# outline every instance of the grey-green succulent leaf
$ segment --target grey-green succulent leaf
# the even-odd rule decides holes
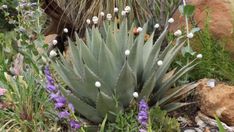
[[[117,98],[124,107],[128,106],[130,102],[133,98],[133,93],[137,85],[136,77],[134,73],[129,65],[127,61],[126,61],[121,70],[119,76],[118,74],[118,79],[115,87],[116,91],[116,94]]]
[[[66,93],[65,89],[61,89],[62,92],[69,101],[69,102],[73,104],[75,108],[78,108],[74,110],[78,111],[77,112],[81,114],[89,120],[95,122],[100,122],[102,121],[102,117],[99,114],[97,110],[97,109],[90,105],[86,103],[76,96],[74,94],[70,93],[68,93],[70,94]]]
[[[103,119],[108,113],[108,120],[113,121],[115,121],[115,115],[111,114],[113,113],[117,113],[116,114],[120,112],[122,110],[122,106],[119,105],[113,97],[107,95],[101,91],[98,94],[97,98],[96,107],[99,114]]]

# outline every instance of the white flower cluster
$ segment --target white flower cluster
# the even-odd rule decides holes
[[[97,18],[99,17],[96,16],[92,17],[92,20],[94,24],[97,24],[99,19]]]
[[[180,30],[178,30],[174,32],[174,35],[177,36],[177,37],[182,35],[182,31]]]
[[[174,23],[174,19],[172,18],[171,17],[168,21],[168,23]]]
[[[111,21],[110,20],[112,19],[112,15],[111,14],[107,14],[107,20]]]
[[[101,87],[101,83],[98,81],[96,81],[95,84],[96,87],[99,88]]]

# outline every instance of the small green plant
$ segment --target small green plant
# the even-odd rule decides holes
[[[122,131],[130,132],[134,132],[138,131],[138,124],[136,114],[136,112],[132,110],[133,111],[123,113],[121,112],[118,114],[117,115],[116,119],[114,123],[108,123],[105,128],[105,132],[111,132],[115,131],[124,132]]]
[[[127,19],[121,24],[119,32],[117,28],[116,23],[110,22],[105,23],[101,34],[97,28],[88,29],[86,33],[86,43],[77,36],[75,42],[69,41],[69,52],[71,56],[68,61],[61,56],[61,60],[56,60],[53,65],[59,75],[70,89],[71,93],[68,94],[65,89],[61,89],[70,102],[74,104],[78,113],[82,115],[86,118],[96,123],[100,123],[108,113],[108,121],[115,121],[116,114],[127,109],[134,99],[133,93],[136,92],[140,94],[138,100],[145,98],[151,107],[157,104],[169,111],[174,110],[182,106],[187,105],[187,103],[179,103],[178,100],[180,100],[182,96],[187,94],[197,85],[193,84],[187,84],[183,86],[173,87],[174,83],[182,76],[193,68],[197,64],[194,64],[196,59],[180,69],[170,69],[170,65],[182,47],[184,46],[183,39],[179,38],[182,42],[174,45],[170,44],[162,51],[160,47],[167,33],[167,27],[154,44],[153,39],[154,34],[145,42],[144,37],[146,33],[147,25],[146,23],[143,28],[139,28],[139,36],[135,37],[131,31],[129,32],[127,24]]]
[[[180,126],[178,122],[175,118],[172,118],[168,116],[166,111],[160,109],[160,107],[156,106],[158,107],[151,108],[150,113],[150,120],[151,126],[150,126],[153,131],[156,132],[180,132]]]

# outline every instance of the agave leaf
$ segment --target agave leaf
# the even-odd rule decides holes
[[[175,73],[177,69],[178,68],[174,68],[174,69],[165,74],[162,79],[162,83],[163,83],[173,76]]]
[[[82,58],[84,62],[92,71],[96,72],[98,71],[97,66],[97,61],[93,54],[91,52],[89,48],[88,46],[87,48],[87,45],[81,43],[80,46],[80,51],[82,55]]]
[[[67,62],[69,61],[65,59],[61,52],[59,52],[59,56],[62,63],[65,67],[73,68],[72,67],[71,63]],[[80,75],[77,74],[77,76],[81,77],[80,76]]]
[[[127,59],[130,66],[136,75],[137,75],[138,64],[139,62],[138,63],[137,52],[137,45],[136,41],[133,45],[133,46],[130,51],[130,54]]]
[[[144,45],[143,48],[143,62],[144,68],[147,67],[145,66],[150,55],[151,50],[152,52],[153,46],[153,41],[154,33],[152,33],[150,37]]]
[[[121,45],[117,44],[117,42],[115,36],[113,34],[115,33],[111,33],[114,31],[109,29],[108,34],[107,32],[106,45],[109,49],[113,55],[115,59],[117,66],[117,67],[121,68],[122,64],[123,64],[123,60],[125,59],[121,58],[124,56],[120,55],[124,53],[121,53],[121,51],[119,47]]]
[[[134,37],[133,30],[135,26],[133,23],[132,26],[130,30],[129,31],[128,44],[128,49],[129,49],[133,46],[134,42]]]
[[[179,45],[174,46],[173,48],[169,50],[165,57],[163,61],[163,65],[161,66],[157,69],[157,73],[155,74],[157,74],[156,78],[157,76],[157,80],[156,84],[157,83],[156,85],[159,89],[160,83],[161,79],[162,81],[163,74],[164,76],[170,66],[172,62],[176,56],[176,55],[183,46],[185,42]]]
[[[89,32],[92,32],[88,30],[91,30],[87,28],[86,30],[85,39],[86,37],[86,42],[87,44],[91,44],[92,40],[91,39],[91,33]],[[78,40],[77,38],[76,40]]]
[[[73,65],[73,69],[75,70],[76,74],[78,74],[80,76],[84,76],[84,69],[82,60],[81,55],[77,46],[75,46],[73,42],[72,43],[70,39],[68,39],[69,45],[69,50],[71,54],[72,63]],[[78,39],[77,41],[79,41]]]
[[[190,83],[190,85],[188,85],[188,87],[184,89],[168,101],[170,102],[175,101],[176,102],[183,99],[184,98],[188,96],[186,95],[188,95],[197,87],[199,83]]]
[[[99,72],[98,74],[101,79],[107,84],[109,88],[114,88],[114,84],[116,80],[116,75],[117,77],[119,70],[118,72],[118,68],[115,62],[114,57],[113,55],[105,44],[102,44],[101,47],[99,55],[98,68],[98,72]]]
[[[101,91],[109,95],[113,94],[112,93],[111,89],[112,90],[109,86],[108,88],[108,85],[104,81],[100,79],[100,77],[93,72],[87,65],[83,66],[85,67],[85,77],[84,82],[86,87],[88,91],[85,92],[89,92],[89,95],[93,97],[91,97],[95,102],[96,98],[94,98],[98,95],[96,95],[98,92],[98,88],[95,87],[95,82],[98,81],[100,82],[102,86],[100,88]]]
[[[127,49],[128,43],[127,45],[128,39],[128,29],[127,20],[125,19],[121,24],[119,31],[118,33],[117,31],[117,37],[118,43],[120,47],[120,52],[123,53],[125,53],[123,52]]]
[[[116,84],[116,93],[118,100],[122,103],[124,107],[129,105],[130,101],[133,99],[132,93],[133,95],[134,90],[136,87],[137,86],[135,74],[134,73],[130,67],[127,61],[126,61],[122,68]]]
[[[108,120],[113,121],[111,122],[115,121],[115,115],[112,114],[116,114],[121,111],[121,109],[114,98],[111,97],[100,91],[98,94],[97,99],[96,106],[97,110],[100,115],[100,116],[104,118],[107,113],[108,117]]]
[[[76,110],[76,111],[84,116],[89,120],[94,122],[97,123],[102,121],[102,117],[100,116],[99,115],[98,111],[93,107],[89,105],[73,94],[71,93],[68,94],[65,89],[61,88],[61,90],[63,94],[68,100],[69,102],[73,104],[75,108],[78,108],[74,110]]]
[[[145,24],[143,28],[143,32],[142,30],[139,35],[136,39],[134,43],[132,48],[131,48],[129,57],[128,58],[129,64],[130,66],[136,74],[137,75],[137,79],[142,79],[141,78],[141,77],[143,70],[143,55],[142,57],[143,52],[144,40],[144,36],[146,33],[147,28],[147,24]],[[138,81],[140,80],[136,80]]]
[[[162,95],[164,95],[164,94],[177,80],[186,73],[194,68],[197,64],[191,66],[192,63],[191,63],[189,64],[188,64],[182,68],[177,72],[169,79],[161,85],[159,90],[157,91],[156,96],[159,97]]]
[[[167,110],[165,111],[170,112],[182,107],[192,104],[193,103],[172,103],[168,104],[162,107],[162,109]]]
[[[187,84],[181,87],[180,87],[176,90],[170,94],[161,99],[156,103],[159,105],[161,105],[169,101],[169,100],[176,99],[174,98],[179,96],[177,95],[182,96],[184,94],[185,94],[184,90],[185,91],[186,89],[187,93],[186,91],[187,94],[188,92],[189,91],[193,89],[198,85],[194,84],[190,83],[192,84]],[[175,101],[176,100],[172,101],[175,102]]]
[[[98,29],[94,27],[92,29],[92,39],[91,43],[88,43],[88,46],[90,46],[90,50],[92,51],[93,55],[96,59],[100,59],[98,58],[99,56],[99,54],[102,42],[103,42],[101,35]]]
[[[62,64],[60,63],[62,62],[56,62],[58,63],[53,63],[53,67],[54,67],[56,71],[67,85],[71,88],[74,93],[80,97],[86,96],[87,94],[86,95],[84,87],[82,87],[82,82],[80,77],[79,77],[75,74],[74,73],[72,69],[68,67],[66,67]]]
[[[156,73],[155,75],[156,71],[154,71],[151,75],[147,81],[146,79],[146,82],[144,84],[140,94],[140,99],[144,98],[147,99],[148,99],[153,90],[155,86],[156,80],[157,82]]]
[[[153,71],[156,64],[157,63],[155,59],[157,59],[160,52],[162,43],[166,36],[168,31],[167,28],[166,26],[166,28],[163,32],[159,37],[155,43],[154,44],[152,50],[151,50],[146,62],[144,69],[143,78],[144,82],[145,80],[145,79],[149,77],[151,72]],[[166,46],[168,47],[164,50],[165,52],[169,50],[170,48],[170,46]]]

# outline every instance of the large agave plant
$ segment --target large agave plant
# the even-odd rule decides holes
[[[76,108],[77,112],[88,119],[96,123],[100,123],[107,113],[109,121],[114,121],[116,113],[123,111],[135,100],[145,98],[151,106],[158,105],[169,111],[176,109],[187,104],[188,103],[179,103],[178,100],[193,89],[197,85],[193,84],[189,84],[177,87],[173,87],[176,81],[195,66],[194,61],[186,65],[180,69],[170,69],[170,65],[184,44],[183,37],[178,38],[175,45],[169,44],[163,51],[160,47],[167,34],[167,26],[155,43],[153,40],[154,33],[152,33],[150,38],[145,42],[145,39],[147,24],[144,25],[143,29],[137,37],[132,33],[133,25],[129,32],[126,18],[122,23],[118,30],[116,24],[109,21],[105,23],[103,29],[94,28],[86,30],[86,40],[84,41],[77,36],[75,42],[69,41],[70,60],[66,60],[61,55],[61,60],[55,61],[53,65],[57,72],[66,84],[70,88],[71,92],[67,93],[65,89],[62,89],[63,93]],[[134,100],[133,93],[138,92],[140,96]]]

